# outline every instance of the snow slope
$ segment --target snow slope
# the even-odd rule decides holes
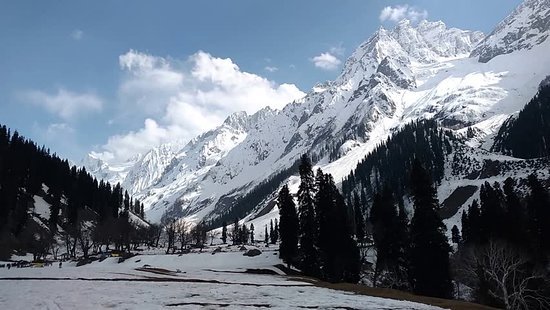
[[[355,51],[346,62],[341,73],[335,80],[316,85],[304,98],[291,103],[279,111],[262,111],[255,122],[244,116],[233,116],[238,122],[225,121],[222,126],[193,140],[176,154],[164,169],[163,165],[141,166],[146,175],[152,175],[151,169],[164,172],[152,182],[140,177],[125,185],[138,190],[133,193],[145,203],[148,220],[159,221],[165,213],[167,217],[186,217],[191,220],[214,217],[230,207],[233,201],[276,173],[288,168],[305,152],[319,159],[318,166],[333,174],[337,181],[349,173],[362,158],[404,124],[418,119],[435,118],[445,127],[459,131],[474,128],[477,136],[469,142],[471,146],[477,147],[490,145],[492,136],[509,116],[519,111],[536,92],[540,81],[550,74],[550,40],[542,40],[550,33],[545,23],[550,9],[548,0],[527,0],[507,18],[486,38],[479,32],[447,28],[443,22],[422,22],[415,26],[407,21],[400,22],[394,29],[388,30],[381,28]],[[499,46],[510,46],[514,48],[493,53]],[[490,58],[481,58],[488,53]],[[152,184],[135,186],[131,184]]]
[[[260,275],[243,273],[245,268],[269,269],[280,262],[274,252],[267,251],[256,257],[244,257],[241,252],[218,253],[213,255],[209,252],[188,254],[183,256],[169,255],[139,255],[118,265],[115,258],[108,258],[103,261],[75,268],[74,263],[65,263],[61,269],[56,266],[40,268],[0,268],[0,309],[97,309],[101,308],[142,309],[163,309],[171,305],[181,309],[215,309],[223,307],[227,309],[255,309],[259,308],[292,309],[307,307],[330,309],[340,308],[371,309],[405,309],[434,310],[440,308],[407,301],[391,300],[316,287],[309,283],[302,282],[278,275]],[[160,274],[136,269],[145,265],[164,270]]]

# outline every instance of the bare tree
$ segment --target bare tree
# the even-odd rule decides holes
[[[156,224],[151,224],[147,230],[147,239],[149,246],[156,247],[158,247],[159,242],[162,231],[162,227]]]
[[[92,236],[92,230],[87,227],[86,226],[85,228],[83,224],[78,226],[76,237],[79,246],[82,251],[83,255],[83,256],[86,260],[88,257],[89,250],[94,246],[94,242]]]
[[[196,247],[202,248],[206,242],[207,238],[207,232],[205,226],[201,223],[196,224],[191,230],[191,235]]]
[[[540,283],[545,281],[545,274],[544,269],[532,266],[529,259],[526,255],[505,242],[491,240],[487,245],[465,249],[461,261],[458,271],[464,279],[477,279],[477,285],[483,280],[486,285],[488,294],[492,297],[502,302],[506,309],[531,309],[535,306],[542,308],[546,308],[550,307],[550,298],[544,295]]]
[[[175,232],[177,241],[180,242],[180,252],[184,252],[183,251],[189,240],[189,227],[190,225],[185,220],[181,219],[181,220],[177,221],[175,225]]]
[[[210,245],[213,245],[214,239],[218,237],[220,234],[220,232],[215,230],[212,230],[208,232],[208,236],[210,239]]]

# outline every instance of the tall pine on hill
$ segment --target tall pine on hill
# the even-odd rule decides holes
[[[413,164],[411,176],[412,197],[414,202],[414,215],[411,221],[411,238],[410,261],[409,275],[414,293],[436,297],[447,298],[451,298],[453,290],[451,279],[449,261],[449,253],[450,249],[445,232],[446,228],[437,212],[438,208],[438,202],[436,196],[436,192],[433,186],[431,179],[426,171],[422,166],[419,160],[415,160]]]
[[[281,240],[280,245],[280,258],[289,265],[294,264],[298,251],[298,233],[299,225],[298,218],[294,201],[290,193],[287,185],[284,185],[280,191],[278,197],[278,203],[280,218],[279,228]]]
[[[311,163],[309,157],[304,154],[301,159],[299,171],[301,181],[298,192],[299,216],[300,225],[299,228],[300,254],[300,263],[302,271],[308,275],[315,276],[319,276],[319,271],[318,252],[315,245],[315,240],[317,225],[316,226],[314,199],[315,191],[314,176]]]

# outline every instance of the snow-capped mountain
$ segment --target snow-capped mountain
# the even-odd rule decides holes
[[[180,150],[173,153],[155,149],[149,159],[146,154],[128,172],[123,184],[146,203],[148,219],[159,221],[165,212],[171,216],[184,216],[196,219],[214,217],[230,209],[233,203],[256,186],[268,180],[276,173],[287,169],[304,153],[309,153],[319,160],[317,164],[338,181],[348,174],[362,158],[404,124],[417,119],[435,118],[444,126],[456,130],[470,129],[477,134],[470,141],[471,146],[490,146],[492,137],[507,118],[518,111],[536,93],[538,85],[550,72],[548,16],[550,5],[548,0],[528,0],[514,11],[487,38],[480,32],[449,28],[442,22],[420,22],[417,26],[405,20],[389,31],[382,28],[356,49],[346,62],[341,74],[333,81],[318,84],[303,98],[289,104],[280,111],[265,109],[251,116],[241,113],[233,114],[219,127],[196,138]]]
[[[93,152],[91,152],[81,161],[80,165],[86,168],[88,172],[98,179],[103,180],[112,184],[122,183],[130,171],[139,160],[142,155],[137,155],[133,157],[122,163],[116,164],[109,164],[100,158],[101,156]]]
[[[549,37],[550,23],[550,0],[526,0],[508,17],[498,24],[494,31],[478,46],[472,52],[472,57],[479,57],[479,61],[485,63],[499,55],[508,54],[515,51],[525,49],[530,49],[544,42]]]

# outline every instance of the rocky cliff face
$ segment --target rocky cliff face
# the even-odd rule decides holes
[[[520,5],[516,10],[500,23],[490,35],[477,47],[472,52],[471,57],[478,57],[479,61],[485,63],[497,56],[511,53],[519,50],[530,49],[546,41],[549,35],[550,25],[550,0],[527,0]]]

